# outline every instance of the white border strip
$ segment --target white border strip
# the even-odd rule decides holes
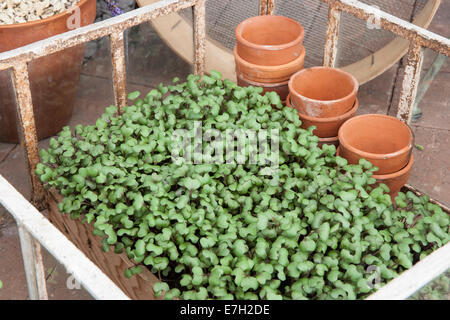
[[[408,298],[424,286],[445,272],[450,268],[450,243],[447,243],[446,245],[438,249],[422,260],[417,263],[410,269],[404,272],[368,297],[367,300],[402,300]]]
[[[104,300],[127,300],[131,299],[127,296],[92,262],[33,206],[0,174],[0,202],[13,216],[18,224],[24,226],[28,232],[50,252],[61,264],[65,266],[68,272],[72,274],[95,299]]]

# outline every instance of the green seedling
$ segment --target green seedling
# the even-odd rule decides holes
[[[102,238],[103,249],[125,254],[138,265],[124,271],[129,278],[147,268],[162,280],[154,285],[155,296],[174,299],[362,299],[377,289],[367,284],[372,275],[365,270],[374,269],[380,271],[379,287],[450,240],[448,215],[426,198],[400,192],[393,203],[384,184],[374,188],[372,174],[375,169],[366,159],[352,166],[345,159],[335,156],[335,147],[318,148],[318,138],[312,134],[313,129],[303,130],[296,110],[283,106],[278,95],[272,92],[263,95],[261,88],[250,87],[242,88],[213,71],[207,76],[188,75],[186,83],[175,79],[171,86],[160,85],[144,96],[136,91],[127,96],[134,104],[123,108],[120,115],[116,106],[109,106],[94,125],[77,125],[73,132],[66,126],[58,136],[50,140],[49,148],[40,152],[42,162],[37,165],[36,173],[45,186],[57,189],[65,199],[58,206],[60,211],[93,226],[95,234]],[[257,150],[249,143],[240,150],[229,151],[213,137],[206,139],[209,128],[224,134],[229,130],[252,130],[257,133],[266,128],[268,135],[264,149],[269,155],[277,140],[278,153],[274,152],[277,168],[251,161]],[[187,139],[185,149],[178,148],[183,135],[177,135],[181,128],[184,132],[199,131],[204,139]],[[226,156],[228,152],[236,162],[215,161],[219,155]],[[173,152],[182,158],[190,154],[192,161],[173,161]]]

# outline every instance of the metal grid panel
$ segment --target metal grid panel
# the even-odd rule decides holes
[[[337,66],[341,67],[357,61],[377,51],[389,42],[396,38],[391,32],[380,28],[376,28],[369,22],[359,19],[352,15],[343,13],[341,19],[341,23],[339,32],[342,36],[339,42],[339,49]],[[386,12],[404,20],[411,22],[415,15],[423,9],[427,1],[425,0],[402,0],[398,1],[374,0],[365,0],[360,2],[375,6]]]
[[[286,16],[298,21],[305,27],[305,35],[304,44],[308,53],[305,63],[306,67],[321,65],[323,61],[323,52],[328,14],[328,6],[319,0],[274,0],[274,14]],[[362,59],[381,48],[396,37],[393,34],[383,29],[367,29],[367,22],[348,14],[343,14],[340,26],[340,33],[338,66],[344,66]],[[208,0],[206,4],[206,21],[207,36],[231,50],[235,47],[235,37],[234,30],[241,21],[259,13],[259,0],[242,1],[238,0]],[[364,3],[378,7],[382,10],[410,22],[412,17],[423,8],[428,0],[402,0],[398,1],[384,0],[363,0]],[[192,13],[191,9],[184,9],[182,14],[188,22],[192,21]]]
[[[234,30],[240,22],[250,17],[258,15],[260,2],[259,0],[249,0],[245,1],[239,0],[208,0],[206,3],[206,28],[207,36],[231,50],[235,45],[235,37]],[[188,8],[181,11],[184,18],[190,23],[192,20],[192,10]]]
[[[325,39],[327,20],[328,22],[328,6],[318,0],[307,1],[308,3],[304,1],[290,0],[277,0],[275,3],[275,7],[274,14],[286,16],[295,20],[301,23],[305,30],[304,45],[307,53],[305,61],[305,67],[321,65],[323,61],[323,51]]]

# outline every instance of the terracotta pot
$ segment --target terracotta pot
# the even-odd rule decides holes
[[[275,83],[288,81],[292,75],[299,70],[303,69],[306,51],[303,47],[299,57],[288,63],[283,65],[275,66],[258,65],[247,62],[238,55],[236,47],[235,46],[234,53],[235,61],[236,65],[236,69],[247,79],[252,81],[264,83]]]
[[[41,139],[56,134],[70,120],[77,92],[84,53],[85,45],[79,45],[38,59],[29,64],[29,74],[38,139]],[[66,11],[48,18],[32,22],[8,25],[0,25],[0,52],[8,51],[70,30],[67,22],[74,20],[74,12]],[[10,78],[10,74],[7,70],[0,72],[0,141],[16,143],[19,141],[17,128],[18,124],[14,92]],[[81,0],[77,5],[80,9],[80,25],[84,26],[93,22],[96,15],[96,0]]]
[[[335,145],[336,147],[336,149],[339,145],[339,140],[337,136],[336,137],[320,138],[319,139],[318,145],[321,149],[322,147],[322,146],[326,144],[329,145]]]
[[[251,81],[246,79],[237,71],[236,70],[237,79],[237,83],[239,86],[246,87],[251,86],[258,87],[262,87],[263,89],[263,94],[267,92],[274,91],[279,95],[282,101],[285,101],[289,92],[288,85],[288,81],[283,82],[279,83],[262,83]]]
[[[302,51],[302,44],[304,36],[304,30],[301,24],[294,20],[283,16],[269,15],[262,15],[249,18],[241,22],[237,27],[235,31],[237,52],[241,58],[251,63],[258,65],[262,65],[273,66],[286,64],[298,58]]]
[[[354,117],[346,121],[341,127],[338,134],[341,147],[341,156],[345,158],[352,164],[358,163],[359,159],[364,158],[380,169],[375,173],[379,175],[393,173],[399,171],[408,164],[412,152],[413,140],[413,134],[408,125],[394,117],[378,114],[368,114]]]
[[[358,82],[354,76],[340,69],[325,67],[314,67],[301,70],[292,76],[289,82],[289,90],[291,94],[291,103],[301,112],[312,117],[318,117],[322,118],[329,117],[335,117],[344,114],[350,110],[354,104],[359,86]]]
[[[407,165],[402,169],[396,172],[388,174],[380,175],[372,175],[377,181],[377,183],[384,183],[389,187],[390,191],[389,193],[392,199],[396,197],[401,188],[407,183],[414,161],[412,153],[410,159]]]
[[[298,113],[302,123],[301,127],[306,129],[313,125],[317,127],[312,133],[317,136],[322,138],[333,137],[337,137],[339,129],[345,121],[355,116],[359,105],[358,99],[356,99],[353,107],[346,113],[337,117],[325,118],[311,117],[302,113],[299,111]],[[292,105],[290,102],[290,93],[286,100],[287,106],[292,107]]]
[[[396,196],[403,186],[407,183],[414,161],[412,152],[411,156],[406,166],[398,171],[393,173],[382,175],[372,175],[377,180],[376,185],[382,183],[386,184],[389,188],[390,192],[389,193],[393,201]],[[342,157],[341,152],[341,146],[337,150],[337,155]]]

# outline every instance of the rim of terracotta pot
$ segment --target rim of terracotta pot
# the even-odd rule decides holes
[[[357,79],[351,74],[341,69],[337,68],[329,67],[317,66],[315,67],[305,68],[299,71],[292,75],[290,79],[288,84],[290,93],[294,94],[298,97],[304,100],[308,101],[312,103],[325,104],[330,104],[345,100],[352,96],[357,94],[359,87],[359,83]],[[354,85],[352,91],[348,94],[338,99],[328,100],[322,100],[310,98],[303,95],[294,90],[294,84],[295,78],[305,73],[310,72],[316,70],[332,70],[345,76],[351,79]]]
[[[248,83],[253,86],[260,87],[264,87],[269,88],[283,86],[288,84],[289,80],[281,82],[275,83],[265,83],[257,82],[250,80],[246,79],[237,69],[236,72],[236,76],[240,78],[242,80]]]
[[[331,142],[335,142],[339,140],[337,135],[336,137],[332,137],[322,138],[319,137],[319,142],[322,143]]]
[[[66,15],[69,15],[74,14],[70,11],[75,7],[80,7],[86,3],[86,2],[93,1],[91,0],[79,0],[75,5],[68,9],[60,13],[51,16],[47,18],[27,22],[10,24],[0,25],[0,29],[2,28],[9,29],[7,28],[24,27],[32,27],[32,26],[58,19]]]
[[[357,97],[353,106],[349,111],[344,114],[334,117],[322,117],[324,118],[314,117],[310,116],[303,113],[297,109],[298,113],[299,113],[299,117],[303,118],[309,121],[312,121],[322,123],[333,122],[338,121],[344,119],[349,116],[357,110],[359,106],[359,101]],[[293,105],[290,100],[290,92],[287,97],[286,103],[287,103],[289,107],[296,109]]]
[[[354,153],[360,154],[362,158],[370,158],[378,160],[386,160],[397,156],[404,153],[409,152],[412,154],[412,148],[414,141],[414,134],[410,127],[407,124],[396,118],[391,116],[380,114],[364,114],[352,118],[348,120],[343,124],[339,130],[338,135],[340,143],[347,149]],[[388,119],[392,121],[397,121],[401,125],[403,125],[407,127],[411,135],[408,145],[394,152],[388,153],[374,153],[363,151],[354,147],[348,143],[343,133],[346,128],[354,121],[364,118],[370,118],[373,117],[378,117]]]
[[[247,46],[255,49],[272,50],[280,50],[291,47],[297,44],[302,42],[305,34],[304,28],[300,23],[293,19],[284,16],[276,15],[259,15],[244,20],[236,27],[235,32],[235,36],[238,41]],[[273,45],[256,44],[245,39],[242,35],[245,25],[251,23],[252,21],[264,19],[279,19],[281,18],[287,20],[297,25],[300,32],[298,36],[293,40],[289,42],[281,44]]]
[[[407,165],[403,168],[398,171],[392,173],[380,175],[375,175],[374,173],[373,178],[374,178],[378,180],[386,180],[390,179],[395,178],[404,174],[409,171],[412,167],[414,161],[412,152],[409,160]]]
[[[392,173],[380,175],[377,175],[373,174],[372,177],[378,180],[385,180],[395,178],[404,174],[411,169],[414,162],[413,152],[412,154],[411,152],[410,160],[409,160],[407,165],[398,171]],[[337,150],[336,155],[339,156],[340,156],[340,147],[338,147]]]
[[[247,68],[252,68],[250,69],[256,68],[260,70],[260,71],[269,72],[280,71],[287,70],[295,66],[300,62],[298,61],[304,60],[304,59],[306,55],[306,50],[302,45],[302,50],[300,54],[296,59],[291,61],[291,62],[281,65],[259,65],[251,63],[245,60],[241,57],[240,56],[237,51],[237,47],[235,46],[233,51],[234,53],[235,59],[239,61],[239,63],[243,65]]]

